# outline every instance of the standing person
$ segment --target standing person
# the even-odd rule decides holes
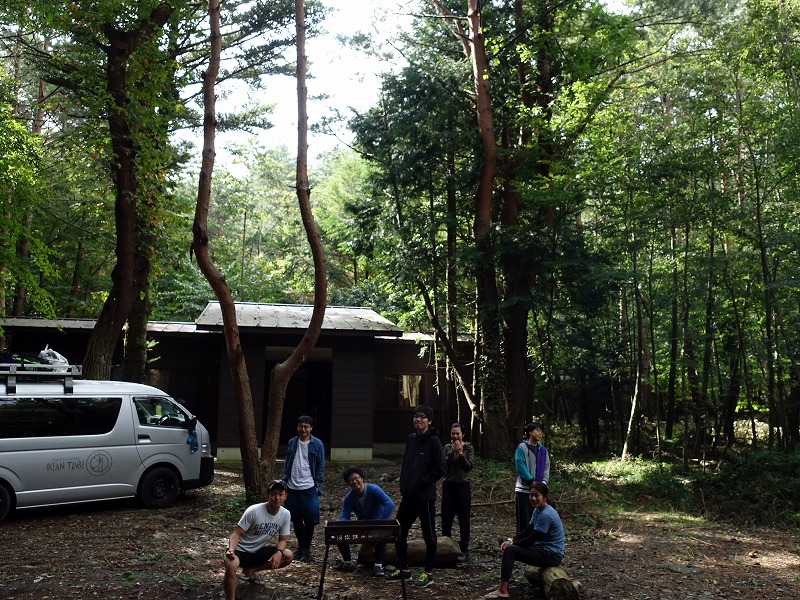
[[[444,454],[447,471],[442,484],[442,502],[441,506],[442,526],[442,535],[450,537],[455,516],[458,516],[460,538],[459,543],[461,553],[457,558],[458,562],[467,562],[469,555],[471,497],[470,472],[474,466],[475,453],[472,444],[463,440],[463,428],[459,422],[451,424],[450,433],[451,442],[444,446]]]
[[[293,560],[292,552],[286,548],[290,529],[291,514],[283,506],[287,496],[287,487],[281,479],[275,479],[267,485],[267,502],[252,505],[245,510],[229,540],[226,556],[223,586],[227,600],[235,600],[237,583],[236,572],[241,565],[243,571],[242,580],[255,585],[265,585],[255,575],[256,571],[287,567]],[[266,545],[277,535],[277,544]]]
[[[436,429],[432,425],[433,411],[428,405],[420,405],[415,408],[413,415],[413,425],[416,431],[407,438],[400,476],[400,492],[402,496],[397,515],[401,528],[400,534],[395,544],[399,567],[385,577],[386,581],[398,581],[411,578],[411,573],[407,558],[408,536],[411,527],[415,520],[419,518],[426,549],[425,570],[413,584],[421,588],[430,586],[433,582],[432,574],[437,547],[437,538],[435,522],[435,501],[437,493],[436,482],[444,476],[447,470],[443,454],[443,449]]]
[[[498,588],[483,597],[487,600],[509,597],[508,585],[513,571],[514,561],[520,561],[529,565],[540,567],[554,567],[560,565],[564,557],[564,530],[559,514],[548,502],[549,489],[546,483],[536,481],[530,486],[529,499],[532,506],[532,516],[529,525],[514,537],[502,542],[500,548],[502,553],[500,582]]]
[[[515,484],[516,532],[520,532],[527,527],[531,516],[532,508],[529,498],[530,485],[535,482],[549,483],[550,459],[547,449],[541,443],[544,434],[541,424],[536,422],[527,424],[525,430],[528,439],[520,443],[516,449],[514,461],[517,475]]]
[[[343,474],[343,479],[351,489],[344,498],[340,517],[341,521],[350,520],[351,514],[355,514],[358,519],[384,520],[390,518],[395,506],[390,497],[377,484],[365,483],[363,470],[355,466],[346,468]],[[336,544],[343,558],[333,563],[330,568],[335,571],[354,571],[356,566],[352,559],[350,544]],[[379,542],[374,544],[375,561],[373,571],[373,576],[384,576],[383,562],[386,549],[386,542]]]
[[[324,444],[312,434],[313,420],[310,416],[302,415],[297,420],[297,435],[289,440],[284,468],[284,479],[289,491],[285,507],[291,512],[291,519],[298,542],[297,558],[305,563],[313,561],[311,550],[314,528],[320,521],[319,498],[322,494],[322,486],[324,474]]]

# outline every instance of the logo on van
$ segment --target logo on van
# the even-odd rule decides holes
[[[112,456],[107,452],[102,450],[98,450],[89,455],[87,462],[87,469],[89,473],[95,476],[100,476],[109,472],[112,465]]]

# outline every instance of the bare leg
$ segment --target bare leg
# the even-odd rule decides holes
[[[237,573],[239,566],[239,559],[235,554],[232,560],[225,559],[225,571],[223,583],[226,599],[227,600],[235,600],[237,581]]]

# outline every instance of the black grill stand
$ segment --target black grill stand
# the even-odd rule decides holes
[[[324,532],[325,544],[326,548],[321,573],[317,600],[321,600],[329,552],[331,545],[373,543],[378,542],[395,543],[400,534],[400,523],[395,519],[383,520],[333,521],[327,521]],[[406,593],[405,580],[401,577],[402,591],[402,598],[406,600]]]

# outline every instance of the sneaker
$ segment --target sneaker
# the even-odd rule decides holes
[[[380,565],[375,565],[373,569],[373,576],[376,577],[384,577],[385,573],[383,567]]]
[[[339,572],[352,572],[356,570],[356,566],[354,565],[352,561],[336,560],[331,565],[331,570]]]
[[[433,583],[433,578],[431,573],[423,572],[419,575],[418,579],[414,581],[414,585],[419,588],[425,588],[431,586]]]
[[[468,560],[469,556],[467,552],[462,552],[464,553],[459,554],[456,559],[458,563],[466,563]]]
[[[384,580],[392,582],[399,581],[403,579],[407,580],[411,578],[411,570],[406,570],[394,569],[393,571],[385,575]]]
[[[302,554],[299,560],[303,562],[309,563],[314,561],[312,560],[314,560],[312,555],[310,549],[303,549],[301,550]]]

